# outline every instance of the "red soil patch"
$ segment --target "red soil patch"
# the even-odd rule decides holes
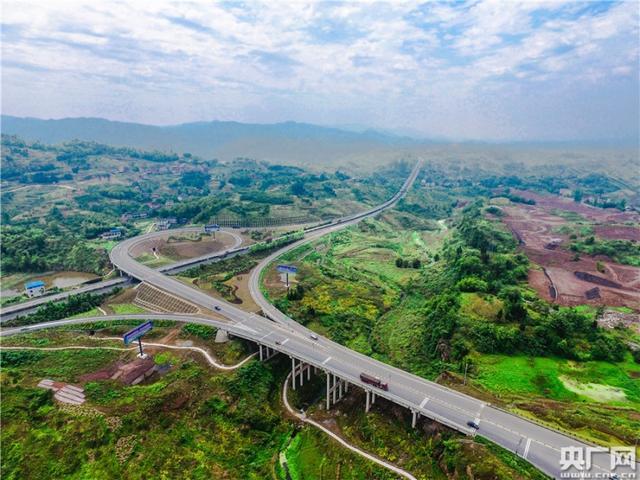
[[[595,227],[595,232],[597,236],[609,239],[619,239],[640,242],[640,228],[632,226],[612,226],[600,225]]]
[[[574,261],[574,253],[563,248],[569,241],[567,236],[554,232],[569,222],[551,212],[557,209],[576,212],[594,221],[616,223],[636,220],[636,214],[612,210],[599,209],[557,197],[544,196],[527,192],[518,192],[518,195],[536,200],[537,205],[510,205],[502,208],[505,214],[503,221],[512,231],[520,243],[520,247],[532,262],[543,268],[529,271],[529,283],[544,299],[564,305],[590,304],[597,305],[626,306],[640,311],[640,268],[618,264],[603,256],[590,257],[581,253],[580,260]],[[623,232],[621,237],[635,235],[637,228],[614,225],[597,225],[601,230],[611,235],[617,232]],[[587,292],[598,286],[599,295],[594,298],[587,298]]]
[[[131,250],[131,255],[135,258],[145,253],[152,254],[154,247],[157,253],[177,261],[201,256],[210,253],[226,249],[232,246],[235,240],[230,235],[217,235],[216,239],[209,237],[204,237],[197,241],[185,239],[181,240],[171,236],[170,230],[166,237],[156,238],[146,241],[134,246]]]
[[[218,240],[209,240],[191,241],[171,242],[162,244],[159,250],[162,255],[179,260],[197,257],[213,252],[222,250],[227,246],[233,245],[230,237],[225,237],[231,241],[225,242]]]
[[[576,202],[570,199],[552,195],[544,195],[528,191],[512,189],[512,192],[521,197],[535,200],[537,207],[549,212],[555,209],[576,213],[583,216],[592,221],[618,224],[628,222],[640,222],[640,215],[632,212],[621,212],[616,209],[604,209],[595,207],[585,204]]]

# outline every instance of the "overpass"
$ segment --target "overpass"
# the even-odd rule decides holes
[[[251,279],[251,292],[269,318],[246,312],[226,302],[211,297],[204,293],[137,262],[129,254],[129,250],[148,236],[138,237],[121,242],[111,251],[111,261],[118,269],[136,279],[145,282],[208,310],[213,310],[224,319],[218,320],[199,316],[143,314],[72,319],[3,331],[2,336],[57,326],[120,319],[162,319],[205,324],[257,343],[259,347],[261,359],[269,358],[278,351],[291,357],[293,376],[300,385],[314,371],[326,374],[326,404],[328,408],[342,397],[351,385],[361,388],[366,392],[366,407],[367,411],[379,396],[406,408],[412,413],[413,426],[422,415],[468,435],[480,435],[519,455],[549,475],[560,478],[563,473],[580,474],[574,467],[564,471],[560,468],[561,448],[587,448],[593,446],[504,411],[484,402],[355,352],[330,340],[316,335],[270,305],[262,295],[258,284],[260,271],[282,253],[330,232],[346,227],[395,204],[411,186],[422,164],[418,162],[401,188],[389,201],[368,211],[308,229],[304,239],[290,245],[263,260]],[[605,479],[610,475],[609,454],[597,451],[593,456],[594,473]],[[387,391],[362,381],[361,372],[379,378],[389,386]],[[467,422],[474,422],[479,428],[471,428]]]

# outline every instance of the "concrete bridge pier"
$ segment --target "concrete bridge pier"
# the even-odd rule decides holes
[[[311,377],[312,366],[301,361],[297,360],[293,357],[291,357],[292,365],[292,387],[294,391],[296,388],[296,381],[298,381],[299,385],[302,386],[304,382],[304,373],[306,369],[307,375],[307,381],[309,381]]]
[[[376,393],[372,391],[368,390],[365,390],[366,394],[366,399],[365,412],[369,412],[371,407],[375,402],[376,398]]]
[[[347,392],[348,388],[348,382],[326,371],[326,407],[328,411],[332,404],[336,404],[343,396],[343,394]]]
[[[293,357],[291,357],[292,365],[292,389],[295,390],[296,388],[296,359]]]
[[[412,415],[412,428],[415,428],[416,426],[419,413],[415,410],[411,409]]]
[[[326,410],[328,411],[330,408],[330,402],[331,382],[331,376],[328,372],[326,375]]]
[[[219,328],[216,332],[215,343],[224,343],[228,341],[229,341],[229,335],[227,331],[220,329]]]
[[[259,357],[261,361],[264,361],[268,360],[278,353],[278,351],[271,348],[270,347],[259,344]]]

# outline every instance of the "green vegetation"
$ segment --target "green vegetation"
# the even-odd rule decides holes
[[[444,479],[449,478],[506,479],[546,478],[534,468],[512,454],[496,446],[478,439],[469,439],[426,419],[421,419],[416,429],[410,428],[411,416],[407,410],[380,399],[368,414],[363,411],[364,394],[356,390],[333,407],[335,426],[350,442],[407,470],[420,479]],[[325,419],[327,415],[323,409],[318,409],[317,392],[323,382],[323,378],[313,378],[295,391],[289,391],[290,401],[317,419]],[[307,462],[311,465],[317,464],[316,453],[312,451],[307,456],[302,453],[308,437],[304,435],[299,443],[295,438],[285,452],[287,460],[291,459],[290,450],[294,451],[296,462],[294,471],[303,471]],[[324,478],[334,478],[338,475],[329,475]],[[388,474],[380,478],[388,478]]]
[[[631,402],[640,406],[640,386],[633,378],[634,372],[640,372],[640,366],[630,362],[622,362],[617,364],[605,362],[583,362],[579,363],[557,358],[492,355],[483,355],[476,358],[476,367],[479,373],[475,378],[478,383],[497,394],[530,394],[555,400],[578,400],[578,393],[568,388],[562,378],[572,378],[575,384],[602,384],[617,388],[625,392],[619,403],[607,398],[607,403],[627,405]],[[593,400],[585,389],[586,397]]]
[[[4,272],[41,272],[51,270],[67,270],[84,271],[100,274],[104,272],[108,262],[108,251],[103,247],[90,244],[85,241],[87,228],[97,228],[90,224],[91,218],[82,220],[79,226],[73,219],[68,219],[62,227],[58,221],[56,211],[52,210],[45,219],[47,223],[44,227],[39,224],[30,224],[26,222],[19,225],[9,225],[3,222],[1,252],[3,258],[2,267]],[[108,230],[109,226],[105,221],[99,229],[103,231]]]
[[[16,326],[27,325],[57,320],[69,317],[78,314],[91,312],[96,306],[100,305],[109,294],[95,295],[87,293],[75,295],[69,297],[63,301],[53,303],[49,302],[38,308],[35,313],[9,320],[4,322],[4,326]],[[114,291],[117,293],[118,289]]]
[[[551,305],[539,299],[526,285],[529,263],[527,258],[516,250],[516,241],[501,223],[484,217],[481,203],[473,203],[458,211],[453,232],[436,251],[431,245],[418,273],[409,281],[386,274],[388,262],[379,250],[367,248],[362,242],[363,232],[376,238],[375,245],[398,251],[399,246],[391,240],[402,236],[402,231],[391,237],[383,222],[368,222],[333,235],[300,252],[298,281],[304,295],[285,296],[283,291],[270,286],[269,293],[279,307],[311,328],[363,353],[432,379],[444,373],[461,380],[452,384],[462,389],[462,377],[466,370],[472,386],[527,415],[532,415],[557,427],[575,431],[587,439],[606,443],[631,439],[638,424],[631,413],[637,406],[638,393],[635,378],[640,367],[634,363],[622,331],[600,329],[595,321],[598,310],[588,306],[570,308]],[[561,402],[565,411],[576,412],[581,404],[588,403],[589,415],[580,414],[573,423],[567,414],[550,411],[545,401]],[[607,408],[616,408],[618,433],[613,433],[606,422]],[[289,262],[297,256],[289,253]],[[264,280],[272,286],[268,274]]]
[[[406,163],[391,165],[378,174],[367,178],[352,178],[339,172],[315,174],[296,167],[269,164],[244,158],[225,164],[187,154],[148,152],[125,148],[116,148],[89,142],[72,142],[55,146],[26,142],[17,138],[2,135],[3,180],[9,188],[3,188],[1,247],[3,273],[73,270],[104,274],[109,270],[108,253],[115,243],[100,240],[99,235],[115,226],[121,228],[124,238],[142,233],[135,219],[149,217],[176,218],[179,223],[207,223],[219,217],[237,219],[239,223],[268,219],[290,221],[316,221],[354,212],[385,200],[397,189],[411,165]]]
[[[146,311],[145,309],[134,304],[111,304],[110,306],[114,313],[120,315],[145,313]]]
[[[216,333],[216,329],[204,325],[192,324],[186,324],[183,328],[183,332],[189,334],[195,336],[204,340],[209,340],[215,337]]]
[[[302,239],[304,236],[304,231],[297,231],[288,233],[271,240],[259,242],[252,244],[249,248],[250,252],[254,253],[262,251],[273,250],[298,240]]]
[[[569,247],[572,251],[592,255],[604,255],[619,263],[640,267],[640,244],[627,240],[609,240],[596,238],[593,235],[588,237],[573,241]]]
[[[257,263],[260,258],[268,253],[267,249],[258,252],[235,256],[231,258],[192,268],[182,273],[182,276],[201,288],[210,288],[218,292],[226,300],[234,303],[238,301],[234,289],[226,283],[236,275],[249,272]]]
[[[109,381],[91,382],[85,386],[90,403],[99,407],[61,408],[53,403],[50,392],[30,386],[34,380],[43,375],[60,380],[75,381],[79,375],[93,371],[115,360],[120,354],[99,350],[42,353],[40,358],[23,359],[21,367],[3,367],[2,450],[2,471],[7,478],[40,478],[44,470],[50,478],[74,476],[89,478],[116,477],[147,478],[153,472],[162,472],[170,478],[264,478],[272,472],[274,458],[290,431],[290,426],[278,413],[278,389],[274,382],[280,371],[254,361],[231,375],[211,374],[193,361],[174,359],[178,363],[165,375],[148,384],[128,387]],[[75,448],[64,448],[72,443]]]
[[[305,426],[301,430],[294,432],[294,436],[284,451],[284,457],[286,461],[286,470],[292,480],[300,480],[318,478],[330,479],[335,478],[354,480],[365,480],[373,478],[380,479],[394,479],[398,477],[387,470],[353,454],[334,442],[328,441],[325,434],[312,427]],[[284,467],[279,468],[280,478],[285,478]]]
[[[287,372],[288,362],[250,362],[233,373],[219,373],[175,352],[161,352],[155,357],[156,364],[172,364],[168,373],[136,386],[126,386],[114,381],[90,381],[84,385],[89,404],[81,407],[65,407],[54,401],[51,392],[33,386],[44,376],[62,381],[77,382],[79,377],[102,368],[118,360],[131,360],[133,354],[96,349],[52,352],[36,351],[2,351],[3,376],[2,443],[2,471],[6,478],[36,479],[46,470],[48,478],[147,478],[161,472],[169,478],[223,478],[254,479],[270,478],[276,471],[277,478],[286,479],[285,472],[279,461],[279,452],[284,451],[290,473],[299,472],[298,478],[333,478],[337,473],[340,478],[362,479],[373,478],[388,479],[397,478],[386,470],[350,453],[318,431],[306,427],[296,434],[292,423],[283,414],[279,400],[280,386]]]

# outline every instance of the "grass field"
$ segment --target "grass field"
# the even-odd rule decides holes
[[[111,304],[110,306],[114,313],[119,315],[145,313],[146,311],[145,309],[137,305],[129,303],[124,304]]]
[[[478,372],[475,379],[482,386],[499,395],[533,395],[557,400],[606,402],[615,405],[635,405],[640,407],[640,366],[631,360],[617,364],[605,362],[577,362],[547,357],[533,357],[494,355],[479,355],[474,361]],[[605,392],[614,389],[619,390],[623,395],[616,398],[602,398],[598,392]],[[586,386],[593,385],[591,389]]]
[[[577,362],[554,358],[495,355],[478,355],[473,358],[473,371],[470,383],[495,396],[496,400],[517,413],[540,420],[553,427],[578,435],[586,440],[606,445],[635,444],[640,430],[640,418],[637,413],[640,409],[640,366],[629,357],[625,362],[616,363],[600,362]]]

